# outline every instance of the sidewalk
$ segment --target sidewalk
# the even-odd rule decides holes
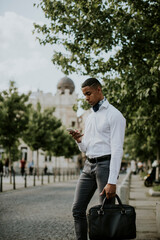
[[[39,186],[48,184],[48,181],[49,180],[49,182],[54,182],[53,176],[49,176],[49,179],[48,179],[48,176],[44,175],[43,178],[43,184],[42,181],[42,177],[40,174],[39,179],[36,175],[35,180],[35,186]],[[10,184],[10,176],[3,178],[3,192],[13,190],[13,176],[12,179],[12,184]],[[25,177],[20,176],[16,176],[15,181],[15,185],[16,189],[21,189],[25,188]],[[34,185],[34,177],[32,176],[27,176],[26,186],[27,188],[29,187],[33,187]],[[57,179],[56,180],[57,182]]]
[[[27,175],[26,180],[24,176],[18,175],[15,178],[15,189],[22,189],[30,187],[37,186],[47,185],[51,183],[55,183],[64,182],[73,179],[77,179],[78,176],[68,175],[67,174],[63,175],[61,173],[60,177],[59,175],[39,175],[39,177],[31,175]],[[2,182],[3,182],[2,187],[3,192],[13,190],[14,183],[13,176],[12,177],[12,183],[10,183],[10,176],[6,177],[3,177]]]
[[[149,188],[145,187],[144,184],[139,175],[133,175],[131,176],[131,180],[130,197],[129,204],[135,207],[136,213],[136,218],[137,236],[136,240],[158,240],[157,232],[156,219],[156,202],[160,202],[160,196],[154,197],[149,195]]]

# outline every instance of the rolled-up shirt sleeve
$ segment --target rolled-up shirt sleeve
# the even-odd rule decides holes
[[[122,157],[123,155],[123,147],[125,132],[126,121],[122,114],[118,111],[112,115],[110,119],[110,134],[111,152],[110,171],[108,182],[108,183],[112,184],[116,184],[120,169]]]

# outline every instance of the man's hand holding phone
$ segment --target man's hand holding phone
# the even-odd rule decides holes
[[[71,128],[67,128],[67,130],[72,137],[79,143],[81,142],[81,137],[84,135],[82,134],[77,130]]]

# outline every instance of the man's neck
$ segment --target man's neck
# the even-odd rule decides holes
[[[96,105],[104,99],[104,96],[102,96],[97,102],[94,106]]]

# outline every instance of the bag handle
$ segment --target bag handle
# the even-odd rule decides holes
[[[116,198],[118,202],[121,207],[121,213],[124,214],[126,213],[124,212],[126,212],[124,208],[121,200],[119,196],[116,194],[115,197]],[[99,211],[99,214],[103,214],[104,212],[104,206],[108,199],[106,198],[108,197],[105,197],[102,203],[102,205]]]
[[[116,194],[115,197],[117,200],[119,204],[119,205],[123,206],[122,202],[119,196]],[[107,199],[108,201],[107,197],[105,197],[102,203],[102,208],[103,210],[105,203],[106,205]]]

